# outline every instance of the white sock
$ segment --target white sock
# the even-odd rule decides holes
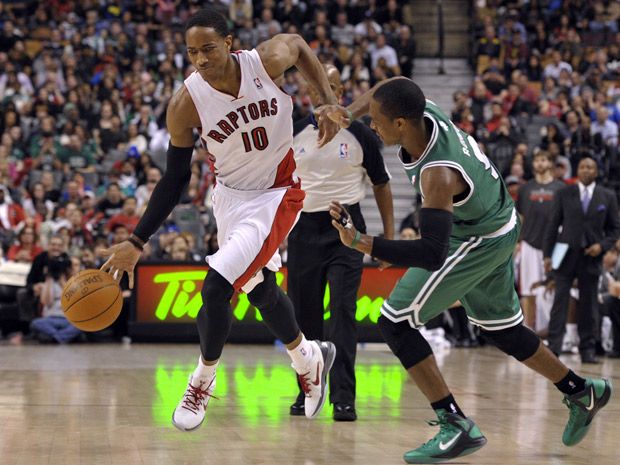
[[[298,346],[291,350],[286,349],[293,362],[293,365],[296,370],[303,369],[308,365],[312,358],[313,351],[313,347],[311,343],[307,340],[302,333],[302,339]]]
[[[194,371],[192,375],[193,379],[211,380],[215,375],[216,369],[219,363],[219,361],[212,365],[205,365],[202,359],[201,355],[199,358],[198,364]]]

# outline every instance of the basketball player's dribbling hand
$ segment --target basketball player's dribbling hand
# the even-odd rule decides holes
[[[134,268],[140,257],[141,251],[128,241],[124,241],[107,249],[103,249],[99,252],[104,256],[109,256],[109,259],[102,265],[101,270],[109,273],[119,284],[124,272],[128,273],[129,283],[129,288],[133,290],[134,278]]]
[[[334,107],[338,107],[338,105],[325,105],[315,109],[315,117],[317,121],[319,130],[318,139],[318,144],[319,148],[322,147],[332,140],[341,128],[341,126],[328,116],[325,110]]]

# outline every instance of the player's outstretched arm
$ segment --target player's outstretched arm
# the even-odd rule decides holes
[[[354,120],[368,114],[371,100],[375,91],[383,85],[391,81],[399,79],[409,79],[401,76],[398,76],[381,81],[374,86],[359,97],[346,108],[338,105],[331,105],[321,108],[321,113],[320,117],[328,117],[343,128],[348,128]]]
[[[167,153],[167,161],[166,172],[153,190],[145,211],[134,232],[128,240],[102,251],[102,255],[110,257],[100,269],[111,274],[119,282],[124,272],[128,273],[130,288],[133,288],[133,270],[140,256],[143,246],[156,231],[178,203],[182,193],[191,178],[191,159],[194,145],[193,128],[200,126],[199,116],[185,86],[171,98],[167,112],[167,125],[171,138]]]
[[[421,181],[425,195],[424,201],[420,214],[420,222],[421,238],[417,240],[393,240],[361,234],[348,224],[344,225],[338,220],[342,217],[343,207],[337,202],[331,202],[330,207],[330,213],[333,219],[332,224],[339,232],[341,240],[344,244],[357,250],[389,263],[401,266],[422,268],[433,271],[437,270],[444,264],[449,248],[449,240],[452,229],[453,196],[462,192],[465,187],[464,182],[456,171],[445,167],[432,167],[423,172]]]
[[[276,79],[294,65],[300,72],[309,84],[315,88],[321,100],[319,105],[337,105],[337,100],[330,86],[328,78],[324,68],[312,50],[302,37],[296,34],[278,34],[271,39],[261,43],[256,48],[267,72],[272,79]],[[323,146],[332,139],[339,130],[339,126],[327,119],[319,122],[319,147]]]

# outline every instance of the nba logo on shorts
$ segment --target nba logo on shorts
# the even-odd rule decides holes
[[[348,145],[347,143],[341,143],[340,145],[339,158],[343,159],[347,159],[349,158]]]
[[[254,82],[256,86],[258,89],[262,89],[262,87],[263,87],[261,82],[259,78],[258,77],[254,79]]]

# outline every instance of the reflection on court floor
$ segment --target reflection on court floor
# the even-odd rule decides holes
[[[262,362],[251,364],[241,361],[220,365],[217,372],[217,386],[215,394],[217,398],[209,404],[210,414],[220,408],[228,409],[230,415],[235,415],[247,425],[255,425],[260,421],[278,424],[288,417],[288,407],[293,401],[298,391],[295,374],[282,356],[282,364],[266,364]],[[397,363],[387,364],[372,363],[370,364],[358,364],[356,371],[357,385],[357,395],[356,404],[359,409],[368,406],[381,407],[381,414],[396,417],[400,415],[400,406],[402,387],[406,374]],[[155,386],[152,411],[154,424],[169,425],[171,413],[175,408],[187,385],[189,375],[194,369],[193,364],[168,366],[159,362],[154,372]],[[326,404],[326,412],[331,412],[331,407]]]

